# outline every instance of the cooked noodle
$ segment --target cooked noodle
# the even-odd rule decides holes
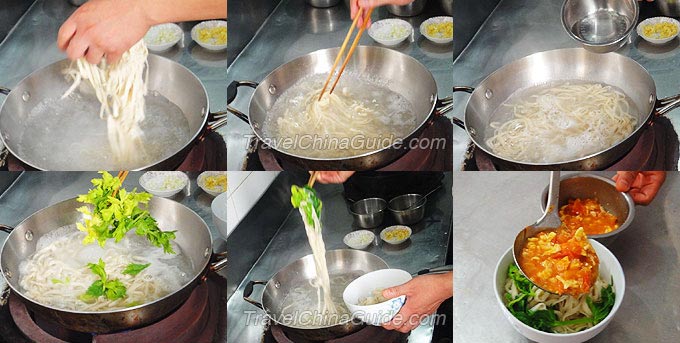
[[[78,231],[73,224],[53,231],[39,239],[34,255],[20,265],[20,286],[27,297],[39,303],[61,309],[92,312],[118,309],[143,304],[160,298],[181,288],[189,279],[190,262],[181,253],[181,249],[173,243],[173,248],[178,254],[164,254],[162,249],[152,248],[146,239],[131,232],[116,245],[111,242],[103,248],[95,244],[86,246],[81,243],[85,233]],[[107,264],[105,270],[109,279],[119,279],[127,289],[125,298],[109,300],[104,296],[97,297],[95,303],[86,303],[79,298],[98,277],[87,267],[87,263],[96,263],[99,257]],[[139,264],[151,264],[135,276],[121,274],[127,265],[132,263]]]
[[[575,159],[604,150],[623,140],[634,131],[637,121],[634,111],[625,95],[609,86],[592,83],[571,84],[567,83],[532,92],[524,101],[511,101],[504,106],[511,108],[512,119],[504,122],[493,122],[489,125],[494,129],[494,134],[485,141],[492,152],[504,158],[516,161],[538,163],[557,163]]]
[[[97,65],[90,64],[83,58],[78,59],[65,73],[73,79],[73,84],[65,93],[62,98],[69,96],[80,84],[82,80],[87,80],[101,104],[99,116],[107,121],[107,132],[110,145],[116,159],[120,162],[133,162],[142,155],[139,151],[143,148],[142,142],[143,134],[140,125],[145,116],[145,101],[144,97],[147,93],[148,65],[147,61],[148,51],[142,39],[128,51],[124,53],[119,61],[110,65],[104,60]]]
[[[531,311],[546,310],[552,306],[559,322],[577,319],[585,317],[592,317],[593,315],[586,301],[587,297],[591,297],[592,301],[596,302],[600,301],[602,290],[608,286],[609,284],[599,277],[592,287],[589,293],[583,294],[577,297],[566,295],[558,295],[547,292],[535,286],[533,286],[531,291],[536,295],[528,298],[527,306]],[[555,333],[570,333],[582,331],[593,326],[591,323],[552,327]],[[513,299],[518,297],[520,293],[514,281],[508,277],[504,286],[505,292],[510,294]]]
[[[310,281],[310,284],[317,289],[318,313],[332,315],[338,312],[331,296],[330,279],[325,255],[326,251],[322,235],[321,223],[315,211],[311,211],[314,223],[308,223],[305,221],[305,229],[310,246],[314,257],[316,273],[316,278]],[[300,213],[305,219],[305,214],[301,206]]]

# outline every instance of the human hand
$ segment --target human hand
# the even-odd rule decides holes
[[[362,16],[365,14],[364,11],[359,11],[360,8],[364,9],[368,9],[385,5],[405,5],[410,3],[415,0],[351,0],[350,3],[351,14],[351,18],[354,19],[358,14],[360,17],[358,20],[358,26],[361,27],[365,18]],[[369,21],[366,27],[370,26],[371,23],[369,18]]]
[[[343,183],[352,176],[356,172],[352,171],[319,171],[317,174],[316,181],[320,183],[327,184],[331,183],[336,184]]]
[[[65,51],[69,59],[74,60],[84,56],[90,64],[98,64],[105,55],[108,63],[114,63],[119,60],[123,53],[143,38],[152,24],[147,16],[147,12],[142,6],[144,2],[132,0],[90,0],[77,9],[63,24],[58,32],[57,44],[60,49]]]
[[[425,275],[416,277],[402,285],[386,289],[382,292],[384,297],[390,299],[406,294],[406,302],[397,315],[389,323],[383,324],[384,328],[390,330],[396,330],[403,333],[409,332],[415,328],[429,315],[435,313],[439,306],[447,299],[453,297],[453,272],[449,272],[443,274]]]
[[[633,172],[619,171],[613,179],[616,181],[616,189],[621,192],[626,192],[632,197],[636,204],[642,205],[646,205],[650,204],[657,194],[665,180],[666,176],[666,171],[653,171]]]

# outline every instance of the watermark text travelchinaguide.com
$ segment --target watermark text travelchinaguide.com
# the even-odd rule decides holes
[[[358,312],[353,316],[347,313],[343,314],[329,314],[316,311],[295,311],[278,315],[270,314],[269,316],[260,311],[253,310],[243,311],[246,318],[246,325],[266,326],[270,324],[272,320],[281,325],[293,327],[319,327],[330,326],[351,321],[359,325],[363,321],[357,318],[362,318],[366,321],[387,323],[385,322],[391,322],[397,326],[401,326],[405,324],[409,324],[416,326],[420,324],[433,325],[443,325],[446,319],[446,314],[417,315],[405,316],[399,313],[395,315],[392,313],[364,313]]]
[[[440,137],[426,138],[416,138],[406,141],[393,135],[385,137],[381,136],[373,136],[357,135],[350,137],[337,137],[328,135],[306,134],[287,137],[267,137],[262,139],[263,143],[268,147],[279,150],[290,151],[321,150],[340,150],[363,151],[374,151],[392,146],[396,149],[405,149],[409,150],[416,149],[441,150],[446,149],[446,138]],[[255,135],[250,134],[244,136],[248,144]]]

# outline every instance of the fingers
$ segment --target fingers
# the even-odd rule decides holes
[[[351,19],[354,19],[356,15],[357,15],[359,11],[359,7],[358,0],[351,0],[350,3],[351,15]]]
[[[638,172],[629,172],[619,171],[616,176],[614,180],[616,181],[616,187],[617,191],[622,192],[628,192],[631,188],[634,182]]]
[[[69,59],[74,60],[84,56],[86,51],[88,50],[89,43],[89,39],[88,39],[82,35],[77,35],[73,38],[71,40],[66,49],[66,53]]]
[[[87,50],[85,57],[89,64],[98,64],[101,60],[103,58],[104,54],[102,50],[96,47],[92,46],[90,46]]]
[[[392,299],[398,297],[407,293],[407,288],[406,284],[398,286],[397,286],[385,289],[384,289],[382,293],[384,297],[388,299]]]
[[[76,25],[71,20],[67,20],[60,28],[58,34],[57,41],[57,45],[60,50],[66,50],[71,40],[76,32]]]
[[[112,52],[106,54],[106,60],[108,64],[113,64],[119,61],[122,56],[123,53],[119,52]]]
[[[648,194],[643,191],[636,191],[634,192],[632,191],[628,194],[630,194],[636,204],[645,206],[650,204],[654,198],[656,194],[657,193],[650,193]]]

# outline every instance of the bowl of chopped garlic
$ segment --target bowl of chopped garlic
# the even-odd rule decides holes
[[[380,238],[384,241],[389,244],[396,245],[400,244],[404,242],[411,237],[412,231],[410,227],[402,225],[395,225],[386,228],[382,230],[380,234]]]
[[[227,191],[227,172],[211,171],[207,171],[202,173],[198,175],[197,182],[199,187],[212,196],[216,196]]]
[[[183,36],[183,31],[177,24],[171,23],[162,24],[153,26],[149,29],[144,37],[144,41],[148,49],[155,52],[162,52],[167,50],[179,42]]]
[[[680,22],[672,18],[666,17],[656,17],[652,18],[649,18],[641,22],[637,27],[637,32],[640,37],[653,44],[664,44],[669,42],[677,37],[680,30]]]
[[[208,21],[203,21],[192,28],[191,32],[191,36],[194,41],[202,47],[211,51],[220,51],[226,49],[227,45],[227,22],[222,20],[210,20]]]
[[[413,34],[413,27],[406,21],[399,19],[383,19],[372,24],[368,31],[369,36],[374,40],[379,43],[386,46],[395,46],[401,43]]]
[[[140,178],[139,183],[147,192],[159,197],[172,197],[184,189],[188,183],[188,178],[185,173],[178,171],[152,171],[144,173]]]
[[[429,18],[420,25],[420,33],[429,40],[437,44],[446,44],[453,41],[453,18],[449,16],[440,16]]]

